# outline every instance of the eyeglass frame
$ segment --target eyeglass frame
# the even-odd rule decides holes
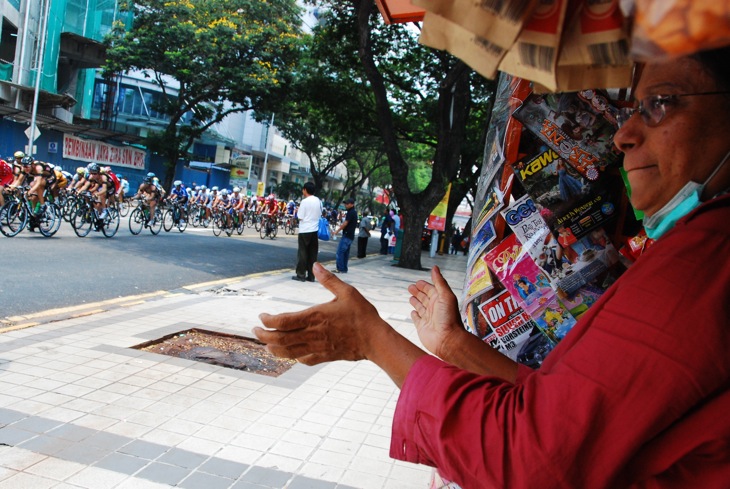
[[[657,127],[662,123],[666,116],[666,104],[676,102],[680,97],[714,95],[725,95],[730,94],[730,91],[711,91],[709,92],[704,92],[680,94],[663,95],[659,94],[645,97],[640,100],[637,107],[628,107],[620,108],[616,117],[617,125],[619,129],[624,125],[638,112],[642,117],[643,123],[648,127]],[[654,104],[659,102],[657,109],[660,115],[657,120],[646,108],[647,104]]]

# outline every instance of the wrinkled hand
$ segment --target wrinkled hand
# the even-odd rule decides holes
[[[434,266],[431,271],[432,284],[422,280],[409,286],[408,290],[411,295],[409,302],[414,309],[411,313],[411,317],[417,329],[418,335],[424,346],[431,352],[445,361],[449,361],[449,342],[456,336],[464,333],[465,331],[461,322],[457,298],[442,275],[438,267]]]
[[[273,354],[280,357],[296,359],[301,363],[312,365],[335,360],[356,360],[369,359],[376,330],[391,327],[381,319],[373,305],[369,302],[353,287],[343,282],[329,272],[320,263],[315,263],[313,269],[315,277],[321,284],[336,296],[332,301],[311,307],[302,311],[275,315],[262,313],[259,317],[268,330],[254,327],[253,332],[258,339],[267,345],[267,349]]]

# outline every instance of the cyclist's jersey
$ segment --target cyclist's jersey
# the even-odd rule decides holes
[[[241,196],[234,193],[234,194],[231,195],[229,199],[232,207],[237,207],[241,201]]]
[[[161,196],[160,189],[155,185],[151,183],[145,184],[144,182],[140,187],[139,192],[143,192],[151,195],[154,200],[158,200]]]
[[[114,190],[113,193],[116,194],[119,190],[121,184],[120,181],[116,175],[116,174],[112,172],[107,172],[106,175],[113,185],[112,185]]]
[[[272,199],[268,201],[268,203],[264,206],[266,209],[268,214],[270,215],[275,214],[278,209],[278,206],[276,200]]]
[[[68,180],[63,172],[63,171],[58,168],[55,168],[54,171],[58,188],[61,189],[66,188],[68,184]]]
[[[120,182],[121,189],[126,195],[127,193],[128,195],[130,186],[128,181],[126,179],[122,179]]]
[[[178,201],[182,202],[186,202],[189,196],[187,191],[184,187],[180,187],[179,189],[175,187],[174,186],[170,193],[170,196],[176,195]]]
[[[0,160],[0,186],[5,186],[10,184],[14,179],[13,167],[4,161]]]
[[[296,206],[294,202],[292,201],[287,204],[286,210],[288,215],[294,215],[294,211]]]

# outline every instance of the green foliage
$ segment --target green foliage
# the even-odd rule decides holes
[[[164,95],[155,108],[169,117],[169,124],[162,132],[148,141],[174,164],[177,160],[205,130],[231,113],[253,108],[266,109],[276,108],[292,77],[292,69],[297,65],[301,41],[299,8],[293,0],[123,0],[121,7],[134,13],[133,27],[127,31],[123,23],[118,22],[107,39],[107,60],[103,70],[108,74],[132,70],[142,70],[160,89]]]
[[[300,198],[302,194],[302,185],[297,183],[288,181],[284,181],[275,187],[274,191],[277,195],[279,199],[287,200]]]

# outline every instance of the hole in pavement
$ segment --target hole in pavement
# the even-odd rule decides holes
[[[270,354],[262,343],[252,338],[193,328],[168,335],[131,347],[135,349],[236,369],[273,377],[277,377],[291,368],[296,362],[292,360],[278,358]]]

